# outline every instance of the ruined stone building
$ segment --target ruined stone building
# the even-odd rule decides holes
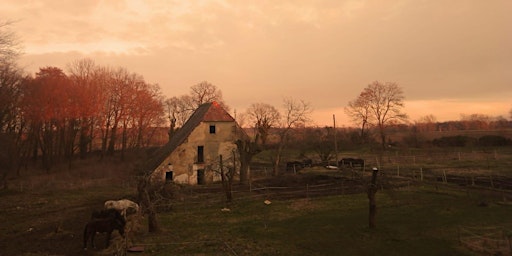
[[[169,142],[158,151],[149,163],[147,168],[152,171],[152,179],[159,181],[171,181],[183,184],[207,184],[215,181],[220,180],[219,165],[219,156],[223,155],[223,166],[235,166],[238,155],[237,147],[235,141],[246,137],[247,136],[238,125],[233,117],[216,102],[202,104],[187,121],[173,136]]]

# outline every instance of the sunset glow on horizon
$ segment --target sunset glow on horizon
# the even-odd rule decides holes
[[[512,29],[512,1],[417,1],[407,0],[385,1],[348,0],[336,1],[233,1],[229,0],[167,1],[156,0],[76,1],[39,0],[33,1],[5,0],[0,8],[1,20],[14,21],[12,28],[24,48],[19,65],[33,75],[40,67],[54,66],[66,70],[66,65],[79,59],[89,58],[99,65],[125,68],[144,77],[147,82],[159,84],[166,97],[179,96],[188,93],[190,87],[202,81],[207,81],[217,86],[222,92],[226,103],[240,114],[252,103],[268,103],[280,109],[284,97],[305,100],[314,108],[312,124],[320,126],[331,125],[334,114],[340,126],[353,126],[342,109],[372,81],[395,82],[404,90],[406,112],[412,122],[431,113],[439,121],[460,120],[461,115],[481,114],[511,119],[509,112],[512,107]]]

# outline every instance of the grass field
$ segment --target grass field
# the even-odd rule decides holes
[[[239,199],[230,208],[230,212],[221,212],[222,203],[205,205],[199,204],[177,204],[171,212],[160,215],[160,220],[165,229],[161,234],[147,236],[140,242],[145,244],[148,255],[340,255],[474,255],[476,254],[459,244],[459,227],[496,227],[512,230],[511,206],[492,202],[483,207],[478,204],[483,200],[493,199],[477,193],[470,194],[447,187],[436,190],[434,187],[422,186],[390,193],[381,191],[377,193],[378,209],[377,228],[373,230],[368,229],[368,200],[365,194],[347,195],[287,200],[273,200],[270,205],[263,204],[263,198]]]
[[[409,181],[408,177],[386,177],[386,184],[377,193],[377,229],[368,229],[368,200],[365,191],[352,190],[348,187],[357,184],[364,185],[369,176],[364,176],[354,183],[347,182],[354,177],[347,174],[346,189],[334,194],[314,197],[303,191],[296,191],[297,195],[290,200],[273,194],[249,192],[249,189],[237,191],[228,211],[221,211],[226,206],[220,184],[205,186],[182,186],[168,206],[158,213],[158,220],[162,229],[160,233],[147,233],[145,219],[141,220],[142,231],[129,233],[130,244],[144,247],[144,252],[132,255],[486,255],[498,253],[510,254],[510,246],[507,241],[512,238],[512,206],[503,198],[510,198],[511,192],[436,182]],[[96,239],[100,249],[82,250],[82,236],[83,228],[93,210],[101,208],[105,200],[125,198],[136,199],[135,183],[127,165],[89,165],[82,162],[81,167],[63,174],[57,172],[28,176],[13,181],[9,190],[0,190],[0,255],[108,255],[111,251],[103,249],[101,235]],[[323,172],[313,169],[298,175],[279,177],[284,180],[311,175],[323,178],[330,175],[337,176],[337,172]],[[509,169],[505,167],[511,158],[507,156],[493,166],[500,167],[500,174],[511,177]],[[394,181],[407,181],[407,186],[393,187]],[[305,190],[307,184],[299,184],[298,178],[292,183]],[[490,230],[498,235],[490,239]],[[471,171],[486,170],[485,166]],[[272,202],[268,205],[263,202],[267,199]],[[487,252],[477,251],[485,248]]]

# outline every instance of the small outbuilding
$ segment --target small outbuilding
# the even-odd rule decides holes
[[[199,106],[187,121],[173,136],[168,143],[158,150],[153,158],[148,162],[147,169],[151,171],[151,177],[153,181],[170,181],[182,184],[207,184],[221,179],[219,168],[219,156],[222,155],[226,162],[223,166],[238,166],[239,154],[235,142],[240,139],[245,139],[247,135],[236,122],[235,120],[221,105],[214,101],[210,103],[206,103]]]

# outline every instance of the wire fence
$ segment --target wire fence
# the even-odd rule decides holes
[[[461,226],[458,231],[459,235],[459,240],[460,244],[474,251],[488,255],[512,255],[512,230],[509,230],[502,227],[477,227]]]

